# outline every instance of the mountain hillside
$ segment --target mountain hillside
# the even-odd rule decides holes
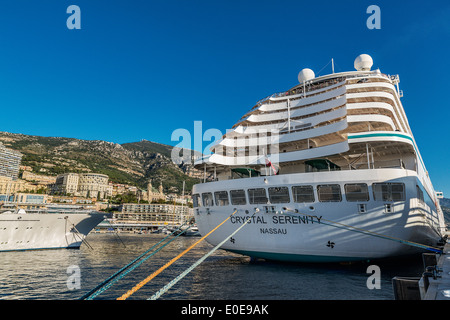
[[[441,198],[443,199],[439,199],[439,200],[441,207],[450,208],[450,199],[446,198]]]
[[[98,140],[82,140],[73,138],[51,137],[46,137],[0,132],[0,142],[7,147],[17,150],[23,154],[22,165],[31,167],[35,173],[55,176],[62,173],[71,172],[92,172],[105,174],[109,176],[111,182],[135,185],[145,189],[149,180],[153,180],[153,186],[158,186],[161,181],[166,192],[176,192],[181,193],[183,181],[186,181],[186,190],[189,191],[198,180],[188,176],[183,172],[191,164],[184,164],[178,165],[172,162],[170,157],[173,147],[145,140],[138,142],[120,144]]]
[[[450,229],[450,199],[446,198],[442,198],[444,199],[439,199],[440,205],[444,214],[444,218],[446,222],[447,227],[449,227]]]

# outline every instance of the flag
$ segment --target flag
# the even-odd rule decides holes
[[[266,167],[270,167],[268,166],[272,167],[273,173],[275,176],[277,173],[277,172],[275,168],[267,156],[266,157],[265,161],[266,163]]]

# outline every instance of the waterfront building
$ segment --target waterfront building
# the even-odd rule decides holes
[[[127,203],[122,205],[122,209],[121,212],[114,213],[114,223],[116,227],[140,228],[151,229],[155,229],[166,226],[175,226],[179,225],[183,222],[188,221],[193,218],[193,209],[186,206],[169,204],[143,204]]]
[[[21,193],[20,193],[16,193],[13,200],[14,202],[23,203],[43,204],[48,202],[48,195],[44,194]]]
[[[19,209],[23,209],[26,211],[35,211],[44,208],[47,203],[49,203],[48,199],[48,195],[44,194],[40,194],[20,193],[20,192],[13,195],[0,193],[0,212],[3,212],[9,210],[13,211]]]
[[[100,199],[104,199],[107,195],[109,187],[108,182],[109,178],[107,175],[95,173],[83,173],[79,175],[78,188],[77,190],[81,196],[86,197],[95,197]]]
[[[23,156],[20,152],[7,148],[0,142],[0,176],[9,177],[14,180],[18,179],[19,169],[20,164],[22,156]]]
[[[56,194],[70,194],[78,196],[103,199],[109,195],[109,190],[111,189],[108,183],[109,178],[107,175],[95,173],[83,173],[79,174],[75,173],[67,173],[56,176],[56,183],[51,185],[51,193]]]

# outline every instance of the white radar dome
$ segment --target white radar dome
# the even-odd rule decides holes
[[[361,54],[356,58],[354,62],[354,66],[357,71],[370,71],[371,68],[373,64],[373,60],[372,59],[369,55],[365,54]]]
[[[306,81],[311,80],[315,78],[315,74],[312,69],[306,68],[300,71],[298,75],[298,80],[301,84],[302,83]]]

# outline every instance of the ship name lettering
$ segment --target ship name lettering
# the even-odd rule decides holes
[[[239,223],[244,223],[249,219],[250,219],[249,224],[251,223],[262,224],[268,224],[263,216],[253,216],[247,217],[233,216],[230,218],[230,222],[234,224]]]
[[[287,229],[273,228],[260,228],[260,233],[265,234],[287,234]]]
[[[312,223],[310,224],[317,223],[321,224],[320,223],[322,216],[318,217],[319,216],[278,216],[278,215],[272,217],[272,222],[275,224],[307,224]]]

